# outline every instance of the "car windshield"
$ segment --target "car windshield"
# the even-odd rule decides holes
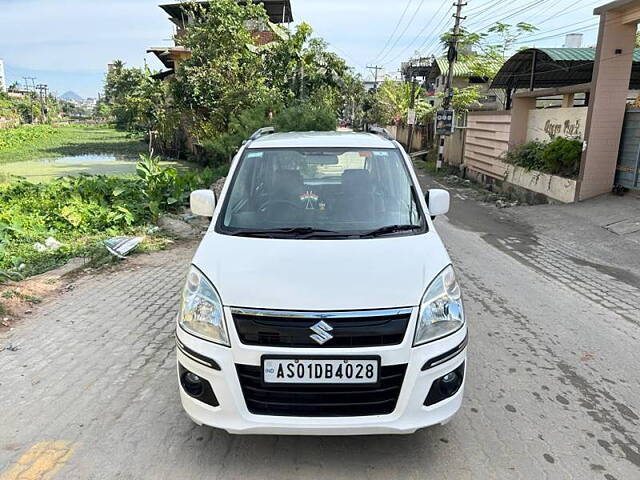
[[[287,237],[304,238],[358,237],[390,235],[406,235],[423,232],[426,226],[412,181],[403,159],[397,150],[391,149],[370,150],[321,148],[291,148],[281,149],[246,149],[237,169],[216,227],[220,233],[245,236]]]

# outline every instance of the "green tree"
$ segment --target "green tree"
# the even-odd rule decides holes
[[[507,59],[507,55],[515,46],[517,41],[527,34],[535,32],[538,28],[524,21],[513,25],[497,22],[484,32],[472,32],[462,28],[458,44],[458,60],[466,63],[475,76],[490,79],[494,78]],[[444,49],[448,48],[452,35],[450,31],[441,36],[440,40]]]
[[[400,82],[389,79],[385,79],[378,89],[374,96],[373,104],[368,113],[367,118],[368,122],[383,125],[395,124],[406,121],[411,101],[412,87],[411,83],[405,82]],[[417,88],[416,93],[415,104],[416,116],[419,121],[426,122],[431,118],[435,109],[429,102],[426,92],[421,88]]]
[[[260,74],[263,70],[262,56],[255,52],[255,41],[247,27],[248,22],[268,22],[264,8],[251,2],[242,5],[235,0],[218,0],[205,4],[191,4],[187,7],[195,20],[180,38],[180,43],[191,51],[190,57],[179,64],[173,83],[173,97],[178,107],[191,114],[192,126],[201,133],[226,131],[230,118],[249,107],[258,104],[267,96],[268,90],[264,76]]]
[[[353,112],[353,102],[362,99],[364,92],[364,85],[357,78],[343,59],[328,50],[328,44],[321,39],[311,37],[313,30],[308,24],[302,22],[293,33],[279,26],[271,25],[276,37],[274,42],[255,50],[264,54],[264,74],[267,85],[275,91],[274,95],[286,105],[290,105],[294,101],[310,98],[338,111],[349,109]]]
[[[147,67],[143,69],[137,68],[127,68],[122,61],[116,60],[106,77],[104,92],[104,96],[97,108],[98,116],[105,117],[112,116],[118,128],[134,131],[147,131],[157,129],[166,111],[167,92],[164,83],[153,78],[152,73]]]
[[[489,35],[494,34],[499,37],[500,41],[489,45],[489,48],[493,48],[502,54],[502,58],[506,60],[507,52],[512,50],[516,42],[524,35],[535,32],[539,29],[531,24],[524,22],[520,22],[514,25],[498,22],[488,29]]]

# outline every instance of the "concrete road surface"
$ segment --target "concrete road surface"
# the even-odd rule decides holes
[[[300,478],[541,479],[640,479],[640,282],[635,268],[616,267],[565,239],[549,236],[525,222],[526,208],[504,211],[475,202],[462,190],[455,190],[452,215],[437,220],[437,226],[452,254],[464,289],[471,336],[466,400],[460,413],[448,426],[439,426],[408,436],[327,438],[309,437],[241,437],[193,424],[180,409],[175,371],[174,316],[192,246],[130,259],[127,267],[78,280],[73,290],[41,306],[0,340],[0,345],[17,347],[0,352],[0,479],[296,479]]]

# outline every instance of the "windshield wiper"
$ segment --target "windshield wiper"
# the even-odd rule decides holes
[[[361,237],[376,237],[396,233],[406,231],[411,231],[415,230],[422,229],[421,225],[406,224],[408,225],[393,225],[385,226],[369,232],[362,234],[361,233]]]
[[[260,237],[264,236],[274,238],[280,235],[285,236],[291,236],[295,238],[325,237],[345,236],[339,232],[338,232],[310,227],[292,227],[294,228],[289,228],[245,230],[237,230],[230,233],[233,236],[239,236]]]

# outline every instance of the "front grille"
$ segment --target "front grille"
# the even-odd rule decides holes
[[[260,366],[236,365],[238,376],[248,410],[253,414],[279,416],[314,417],[341,417],[364,416],[391,414],[395,409],[405,375],[407,365],[382,366],[380,370],[380,385],[345,385],[341,386],[325,385],[270,385],[262,383],[262,372]]]
[[[279,347],[316,347],[335,348],[376,347],[402,344],[412,311],[406,308],[389,310],[327,313],[273,311],[238,309],[232,309],[232,315],[241,343],[248,345]],[[309,329],[320,321],[324,321],[334,329],[330,331],[332,338],[321,345],[312,339],[313,331]]]

